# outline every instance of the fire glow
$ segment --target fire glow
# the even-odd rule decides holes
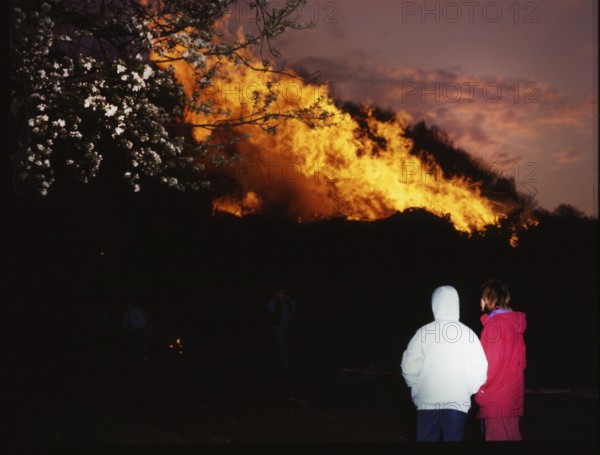
[[[186,112],[184,119],[187,124],[199,125],[217,122],[235,124],[229,131],[198,127],[193,128],[193,138],[199,143],[221,143],[225,155],[238,154],[242,159],[235,165],[216,168],[207,163],[208,169],[225,175],[235,183],[228,193],[217,195],[213,202],[213,211],[224,211],[240,217],[248,214],[275,211],[292,219],[305,222],[340,217],[350,220],[378,220],[412,208],[422,208],[438,216],[447,216],[458,231],[469,233],[484,230],[486,226],[495,225],[506,215],[507,209],[482,195],[478,184],[465,177],[443,178],[443,170],[432,158],[424,159],[410,154],[412,143],[403,133],[410,118],[400,111],[389,121],[378,120],[370,107],[364,107],[362,122],[337,108],[326,86],[308,83],[288,69],[289,75],[257,71],[223,59],[211,84],[201,90],[206,101],[213,102],[212,113]],[[279,119],[276,134],[266,134],[255,126],[238,121],[242,117],[251,118],[255,100],[269,96],[270,89],[279,95],[270,107],[273,113],[297,112],[319,104],[319,109],[334,121],[328,126],[315,126],[307,122]],[[174,66],[177,79],[189,97],[198,89],[194,71],[182,59],[167,63]],[[231,139],[246,136],[242,141]]]

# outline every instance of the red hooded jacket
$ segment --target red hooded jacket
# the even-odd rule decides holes
[[[488,364],[487,379],[475,396],[475,401],[480,407],[479,418],[488,419],[523,416],[524,386],[524,370],[526,366],[526,350],[523,335],[526,328],[526,313],[511,311],[492,315],[484,314],[481,318],[483,329],[480,340],[487,358]]]

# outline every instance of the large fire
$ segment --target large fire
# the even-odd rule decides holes
[[[327,86],[309,83],[289,71],[287,75],[256,71],[223,59],[216,77],[209,86],[202,89],[206,101],[210,100],[220,109],[219,113],[187,113],[184,120],[190,124],[208,124],[216,121],[237,123],[242,116],[251,116],[255,100],[269,96],[269,86],[280,96],[270,107],[272,113],[282,113],[309,108],[321,100],[320,111],[333,116],[333,125],[315,127],[298,120],[279,120],[276,134],[267,134],[255,126],[242,124],[226,132],[218,132],[202,127],[193,128],[195,141],[223,144],[225,152],[242,157],[235,165],[213,168],[212,172],[222,172],[234,184],[226,194],[216,196],[213,205],[214,211],[225,211],[238,216],[272,210],[299,221],[308,221],[338,217],[354,220],[374,220],[387,217],[410,208],[422,208],[439,216],[448,216],[457,230],[470,233],[498,223],[505,215],[502,208],[482,195],[477,183],[464,178],[445,179],[439,165],[431,159],[426,161],[410,154],[411,142],[404,133],[409,117],[400,112],[390,121],[378,121],[370,108],[365,107],[366,126],[336,107]],[[183,85],[188,96],[192,95],[197,83],[191,68],[181,61],[173,61],[178,81]],[[238,141],[230,139],[245,135],[249,137]]]

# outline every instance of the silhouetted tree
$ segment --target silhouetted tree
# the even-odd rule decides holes
[[[518,201],[523,197],[517,191],[514,179],[504,177],[500,175],[491,168],[472,156],[465,150],[455,147],[447,132],[443,130],[436,125],[428,126],[423,120],[413,125],[409,125],[406,129],[406,135],[414,141],[411,154],[418,156],[433,156],[435,160],[441,167],[446,178],[451,178],[460,175],[465,176],[474,181],[483,182],[482,190],[492,199],[496,197],[513,199]]]
[[[566,204],[562,203],[553,210],[552,214],[556,216],[562,217],[568,219],[585,219],[587,218],[584,212],[578,209],[570,204]]]

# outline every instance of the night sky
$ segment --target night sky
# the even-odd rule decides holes
[[[331,2],[308,0],[298,21],[315,21],[315,29],[287,32],[278,43],[287,66],[319,73],[322,79],[332,82],[338,98],[359,102],[370,101],[384,108],[407,111],[415,122],[423,120],[448,132],[455,145],[463,148],[506,176],[514,176],[520,191],[534,196],[541,207],[550,210],[563,203],[571,204],[589,215],[597,215],[597,1],[575,0],[474,2],[472,7],[460,2],[418,2],[339,0]],[[229,15],[244,26],[248,16],[239,10]]]

